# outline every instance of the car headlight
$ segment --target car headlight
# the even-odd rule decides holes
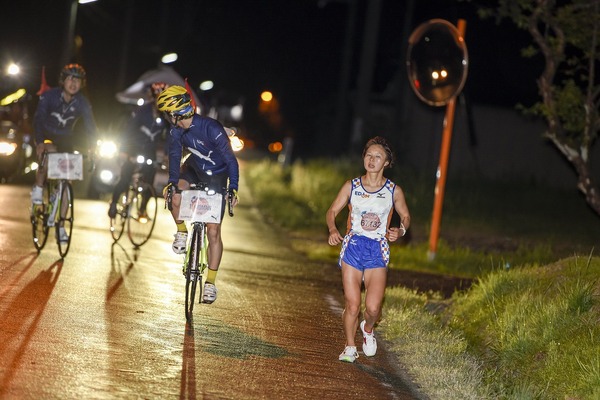
[[[0,155],[10,156],[11,155],[15,152],[17,148],[17,144],[15,143],[11,143],[3,141],[0,141]]]

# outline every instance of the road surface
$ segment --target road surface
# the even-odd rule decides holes
[[[406,380],[398,363],[380,340],[380,352],[373,358],[362,356],[353,364],[340,363],[337,358],[344,345],[341,324],[342,293],[338,270],[333,266],[311,262],[294,253],[286,242],[286,238],[263,221],[247,192],[241,191],[242,201],[234,218],[226,217],[223,229],[225,252],[217,280],[218,298],[214,304],[196,306],[193,324],[186,324],[184,313],[184,279],[181,273],[182,257],[171,253],[171,243],[174,226],[162,203],[154,236],[136,252],[125,236],[114,245],[108,230],[107,203],[103,201],[76,199],[73,239],[69,255],[61,261],[52,235],[39,255],[33,247],[29,219],[29,186],[0,185],[0,399],[414,399],[420,396]]]

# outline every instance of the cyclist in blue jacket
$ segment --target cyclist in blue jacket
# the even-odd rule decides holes
[[[81,118],[84,124],[85,131],[88,136],[88,148],[94,148],[96,144],[97,130],[90,103],[80,91],[86,84],[86,73],[83,67],[78,64],[68,64],[62,68],[59,79],[60,87],[50,89],[41,95],[33,121],[33,126],[37,157],[39,163],[45,151],[50,152],[74,152],[75,136],[73,131],[75,123]],[[47,167],[39,167],[36,173],[35,183],[31,193],[31,200],[34,205],[42,204],[43,188],[47,174]],[[68,237],[64,229],[59,229],[59,241],[64,242],[68,241]]]
[[[172,186],[180,190],[189,189],[190,183],[205,182],[209,188],[223,195],[224,201],[227,196],[232,196],[232,206],[238,205],[237,195],[239,176],[239,165],[231,147],[228,135],[221,123],[211,118],[196,114],[189,94],[183,86],[171,86],[159,95],[156,102],[159,111],[163,112],[172,126],[168,138],[169,160],[169,179],[164,191],[165,197]],[[220,224],[207,223],[209,268],[203,294],[203,301],[210,304],[216,300],[217,292],[214,283],[223,252]],[[177,232],[172,246],[174,253],[185,254],[188,232],[185,222],[178,219],[181,196],[178,192],[172,197],[172,214],[177,226]],[[188,151],[189,155],[180,168],[184,148]],[[222,217],[226,207],[222,206]]]
[[[161,118],[156,107],[155,101],[158,95],[169,86],[163,82],[156,82],[148,87],[154,101],[144,104],[133,111],[119,139],[120,148],[119,161],[121,165],[120,177],[113,190],[111,202],[108,213],[109,218],[115,218],[117,211],[116,205],[119,197],[128,187],[135,169],[137,161],[132,159],[142,155],[145,159],[141,169],[144,181],[153,186],[156,170],[153,164],[156,159],[159,144],[164,141],[164,134],[169,124]],[[141,210],[145,209],[144,203]]]

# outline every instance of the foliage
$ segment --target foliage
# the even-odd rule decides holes
[[[290,167],[284,167],[278,163],[267,160],[253,162],[245,177],[248,181],[254,195],[268,217],[276,221],[279,226],[290,229],[304,230],[321,226],[325,226],[325,211],[346,178],[358,173],[352,169],[349,162],[341,161],[332,163],[321,160],[315,160],[305,163],[298,161]]]
[[[600,127],[600,79],[596,71],[600,61],[600,2],[596,0],[576,0],[566,1],[544,0],[498,0],[495,7],[491,7],[486,3],[479,9],[481,17],[495,17],[497,22],[508,18],[519,28],[528,31],[532,38],[533,43],[522,51],[523,56],[530,57],[541,55],[544,59],[545,67],[537,82],[541,100],[525,111],[544,117],[548,126],[544,136],[551,141],[575,169],[578,176],[578,188],[585,196],[586,201],[595,212],[600,216],[600,191],[591,174],[590,150],[597,138]]]
[[[441,273],[465,277],[476,277],[495,269],[530,263],[547,263],[574,253],[587,253],[596,244],[595,240],[600,234],[600,226],[593,213],[580,202],[576,193],[541,187],[528,182],[475,181],[471,178],[451,179],[447,185],[442,222],[442,231],[435,260],[427,260],[427,237],[432,209],[434,180],[418,176],[410,171],[393,169],[389,171],[390,178],[402,184],[413,221],[407,237],[392,244],[390,266],[394,268]],[[314,259],[336,262],[340,249],[326,244],[325,214],[344,181],[361,173],[350,161],[341,159],[333,162],[326,160],[299,161],[287,168],[268,160],[249,162],[243,172],[264,215],[278,226],[294,232],[294,247]],[[343,231],[347,218],[347,208],[338,215],[337,226]]]
[[[417,381],[429,398],[438,399],[482,399],[490,397],[484,384],[481,367],[476,358],[467,353],[468,344],[460,334],[444,326],[440,319],[425,310],[430,303],[441,300],[435,293],[424,294],[400,287],[386,289],[385,304],[382,319],[379,325],[394,351],[400,357],[402,364],[410,366],[409,374]]]
[[[600,317],[600,259],[591,257],[584,261],[577,256],[544,266],[525,266],[507,271],[499,270],[484,277],[466,293],[456,293],[451,307],[446,311],[452,328],[462,333],[468,342],[471,350],[483,362],[488,382],[498,394],[497,398],[598,398],[600,385],[600,327],[597,323]]]

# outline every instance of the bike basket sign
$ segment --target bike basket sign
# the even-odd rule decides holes
[[[194,222],[217,223],[221,223],[222,198],[222,194],[219,193],[210,195],[203,191],[197,190],[183,190],[182,195],[181,204],[179,214],[179,219],[181,220]]]
[[[62,153],[48,153],[48,179],[55,179],[83,180],[83,159],[82,154]]]

